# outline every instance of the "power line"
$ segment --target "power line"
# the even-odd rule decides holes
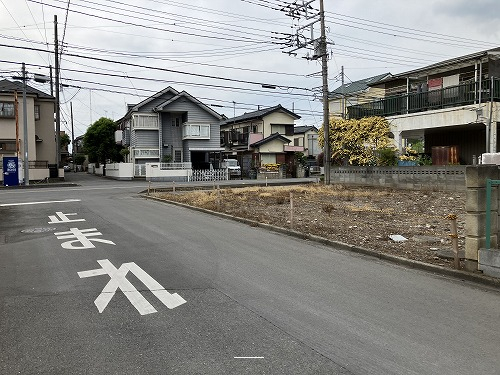
[[[271,86],[283,89],[294,89],[298,90],[311,91],[311,89],[300,87],[274,84],[270,83],[250,81],[216,76],[170,69],[150,66],[106,59],[95,57],[78,55],[76,54],[70,54],[66,53],[67,56],[103,62],[134,67],[179,74],[193,76],[203,78],[215,79],[224,81],[249,84],[263,86]],[[0,47],[37,51],[41,51],[40,49],[9,45],[4,44],[0,44]]]

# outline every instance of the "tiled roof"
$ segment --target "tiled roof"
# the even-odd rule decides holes
[[[313,126],[297,126],[295,127],[294,128],[294,134],[303,134],[307,132],[308,131],[312,130],[316,130],[317,132],[317,128]]]
[[[12,93],[17,90],[19,96],[23,90],[23,86],[22,82],[12,81],[7,80],[3,79],[5,80],[0,80],[0,93]],[[27,95],[35,95],[39,97],[37,98],[44,99],[54,99],[54,97],[28,85],[26,85],[26,91]]]
[[[269,136],[250,145],[252,147],[258,147],[264,144],[274,140],[277,139],[281,140],[284,143],[289,143],[292,141],[279,133],[275,133]]]
[[[243,122],[264,117],[265,116],[274,112],[279,111],[285,112],[296,119],[300,119],[300,116],[289,110],[285,108],[280,105],[275,106],[251,112],[246,113],[240,116],[229,118],[221,123],[221,125],[235,123]]]
[[[391,73],[386,73],[375,76],[344,84],[342,87],[342,85],[336,89],[330,92],[329,97],[332,98],[338,97],[343,95],[347,96],[362,92],[368,89],[369,85],[372,85],[386,78],[391,76]]]

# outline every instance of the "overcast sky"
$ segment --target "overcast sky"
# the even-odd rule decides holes
[[[288,34],[296,34],[298,28],[313,21],[304,19],[294,20],[279,9],[291,1],[269,0],[0,0],[0,78],[10,78],[21,70],[20,62],[26,62],[28,73],[49,75],[49,65],[54,65],[54,16],[57,15],[59,42],[63,42],[61,64],[62,129],[70,133],[70,101],[74,112],[75,137],[85,133],[87,126],[101,117],[118,119],[126,113],[126,103],[135,104],[168,86],[180,91],[186,91],[220,113],[230,117],[268,106],[280,104],[302,116],[298,124],[321,126],[322,119],[320,63],[306,58],[311,52],[304,49],[295,51],[296,55],[283,53],[292,50],[284,44]],[[340,85],[340,69],[344,66],[346,83],[386,72],[400,73],[447,59],[500,46],[500,5],[497,0],[426,0],[412,1],[390,0],[324,0],[330,57],[328,65],[330,91]],[[32,86],[48,92],[49,85],[30,82]],[[300,41],[311,36],[310,29],[303,29]],[[319,37],[319,22],[314,27],[314,37]],[[314,8],[319,9],[319,0],[310,3]],[[276,89],[262,88],[262,84],[276,86]]]

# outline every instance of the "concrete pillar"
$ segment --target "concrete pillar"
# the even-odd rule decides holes
[[[466,166],[466,225],[465,254],[465,268],[469,271],[478,271],[478,253],[479,249],[484,248],[486,243],[486,180],[491,179],[498,180],[499,176],[499,168],[495,165],[480,165],[476,166]],[[491,210],[491,235],[490,239],[492,248],[497,248],[498,203],[498,188],[492,189]]]
[[[394,136],[394,141],[395,145],[401,154],[403,151],[403,147],[404,147],[403,143],[402,132],[395,129],[392,129],[392,132]]]

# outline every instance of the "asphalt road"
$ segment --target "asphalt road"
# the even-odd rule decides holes
[[[182,208],[140,198],[136,193],[147,187],[145,182],[119,182],[78,173],[67,176],[82,186],[26,189],[0,189],[0,374],[402,374],[500,374],[498,347],[500,340],[500,294],[498,290],[398,266],[368,257],[338,250]]]

